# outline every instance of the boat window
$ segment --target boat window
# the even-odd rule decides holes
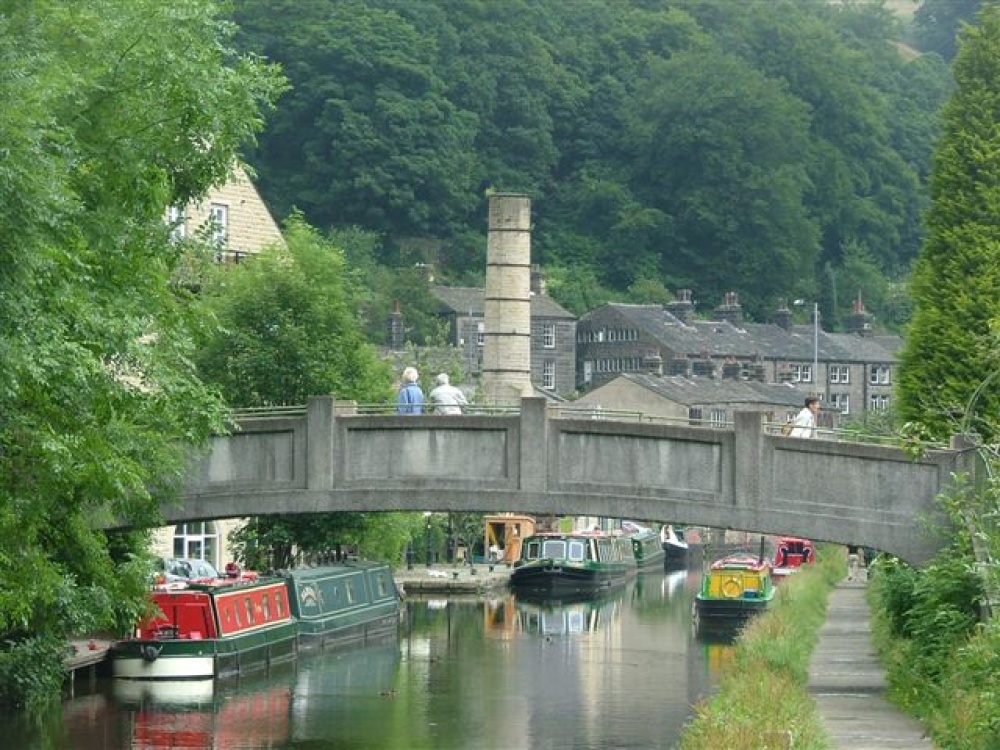
[[[569,554],[568,556],[570,560],[581,561],[585,559],[586,555],[585,546],[584,542],[577,540],[570,541],[569,550]]]
[[[235,600],[227,600],[227,605],[231,608],[237,629],[243,626],[242,625],[238,604]]]
[[[353,584],[350,580],[345,582],[348,603],[352,604],[356,601],[356,596]]]
[[[559,539],[554,539],[550,540],[546,540],[543,545],[542,555],[544,558],[561,559],[566,557],[566,544],[565,540]]]
[[[266,622],[271,620],[270,601],[265,592],[262,598],[262,608],[264,621]]]
[[[255,621],[252,601],[248,596],[244,600],[247,619],[248,624],[252,625]]]
[[[274,594],[275,609],[277,613],[277,617],[280,619],[284,617],[284,613],[282,593],[279,591],[275,591]]]
[[[533,540],[527,544],[525,555],[525,559],[538,559],[541,555],[541,543],[537,540]]]
[[[385,577],[381,575],[379,575],[376,580],[378,593],[379,597],[384,597],[388,595],[388,592]]]

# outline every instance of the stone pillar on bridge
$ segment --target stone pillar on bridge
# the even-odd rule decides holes
[[[517,405],[523,395],[532,395],[531,376],[531,317],[530,313],[531,235],[530,199],[526,195],[497,193],[489,197],[487,262],[484,307],[484,343],[481,387],[485,402],[490,404]]]
[[[739,507],[760,507],[760,498],[770,496],[772,489],[770,485],[772,452],[765,449],[763,422],[763,415],[759,412],[735,412],[734,417],[734,445],[737,449],[733,451],[734,460],[733,473],[733,496],[735,504]]]
[[[306,487],[311,490],[328,490],[334,487],[334,436],[335,402],[332,396],[309,397],[307,405],[306,426]]]
[[[519,462],[520,468],[519,489],[526,492],[545,493],[548,488],[548,422],[547,399],[539,396],[521,398]]]

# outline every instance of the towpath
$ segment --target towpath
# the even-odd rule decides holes
[[[839,750],[934,750],[935,746],[917,720],[903,713],[884,698],[887,687],[885,672],[876,654],[872,641],[870,613],[865,594],[867,581],[863,571],[860,579],[842,581],[832,593],[828,602],[827,619],[820,631],[817,645],[811,657],[809,677],[809,689],[817,703],[827,730]]]

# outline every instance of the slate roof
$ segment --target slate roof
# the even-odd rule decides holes
[[[685,323],[660,306],[609,303],[603,307],[612,310],[654,339],[683,355],[696,358],[705,355],[712,358],[733,357],[810,361],[814,355],[814,330],[812,324],[793,326],[788,330],[772,323],[744,323],[738,326],[728,321],[693,320]],[[902,340],[893,336],[864,337],[854,334],[833,334],[820,330],[818,337],[819,360],[826,362],[894,362]]]
[[[432,294],[440,300],[442,304],[441,312],[461,315],[484,316],[484,308],[485,290],[481,288],[441,286],[435,286],[431,288]],[[536,318],[551,318],[575,320],[575,316],[560,306],[547,295],[531,294],[531,317]]]
[[[790,408],[802,407],[803,391],[790,384],[768,384],[755,381],[732,380],[728,379],[719,380],[703,378],[692,379],[681,376],[659,376],[642,373],[627,373],[619,377],[634,383],[661,397],[682,405],[691,406],[709,403],[726,404],[767,404],[786,405]]]

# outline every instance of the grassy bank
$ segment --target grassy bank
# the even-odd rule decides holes
[[[817,562],[781,583],[774,601],[767,611],[752,620],[736,644],[734,662],[721,679],[718,691],[713,698],[695,707],[695,717],[681,738],[680,750],[788,750],[828,750],[831,746],[816,706],[807,689],[809,661],[824,619],[829,592],[844,575],[844,548],[822,546],[818,552]]]

